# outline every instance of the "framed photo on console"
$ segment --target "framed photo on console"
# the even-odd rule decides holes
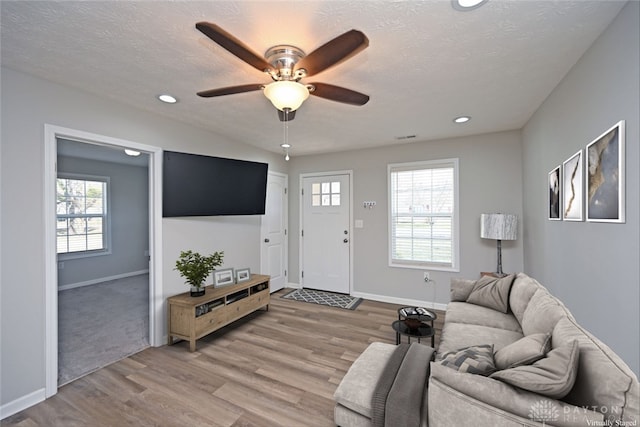
[[[586,212],[587,221],[596,222],[602,222],[625,223],[625,123],[623,119],[586,146],[586,167],[587,171]]]
[[[236,283],[239,283],[244,282],[250,280],[251,277],[250,268],[243,268],[239,269],[236,269]]]
[[[214,287],[220,287],[228,285],[231,285],[235,283],[234,276],[234,272],[233,268],[223,269],[214,271]]]

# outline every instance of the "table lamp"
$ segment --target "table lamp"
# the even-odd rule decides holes
[[[496,276],[501,277],[507,276],[502,272],[501,241],[504,240],[516,240],[517,234],[517,215],[497,213],[493,213],[489,214],[481,214],[481,238],[492,239],[497,240],[497,267]]]

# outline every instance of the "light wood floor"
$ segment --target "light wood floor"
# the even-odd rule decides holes
[[[150,348],[62,387],[54,397],[2,421],[2,426],[203,426],[333,426],[333,393],[351,364],[369,343],[377,341],[395,343],[395,334],[389,325],[397,318],[397,305],[363,300],[356,310],[345,310],[279,298],[285,290],[272,295],[269,311],[259,311],[198,341],[197,351],[190,354],[186,341],[158,348]],[[436,346],[444,316],[444,312],[438,312]]]

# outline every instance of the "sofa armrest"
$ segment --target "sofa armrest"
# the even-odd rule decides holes
[[[538,421],[544,421],[549,425],[564,427],[573,427],[591,425],[602,425],[604,419],[601,413],[578,407],[506,384],[492,378],[466,373],[462,373],[432,361],[429,385],[429,426],[433,415],[436,419],[438,414],[431,414],[432,409],[437,412],[443,406],[453,406],[458,413],[454,416],[463,421],[477,416],[472,408],[483,408],[481,412],[483,417],[496,417],[491,422],[476,425],[508,426],[513,425],[541,426]],[[527,424],[521,421],[528,420]],[[451,425],[457,425],[454,421]]]
[[[458,301],[465,302],[469,296],[474,286],[476,281],[467,279],[456,278],[452,278],[450,284],[450,301]]]

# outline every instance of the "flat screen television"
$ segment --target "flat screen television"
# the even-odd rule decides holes
[[[163,157],[163,217],[209,216],[232,215],[261,215],[265,213],[265,208],[268,164],[264,163],[192,154],[166,151]]]

